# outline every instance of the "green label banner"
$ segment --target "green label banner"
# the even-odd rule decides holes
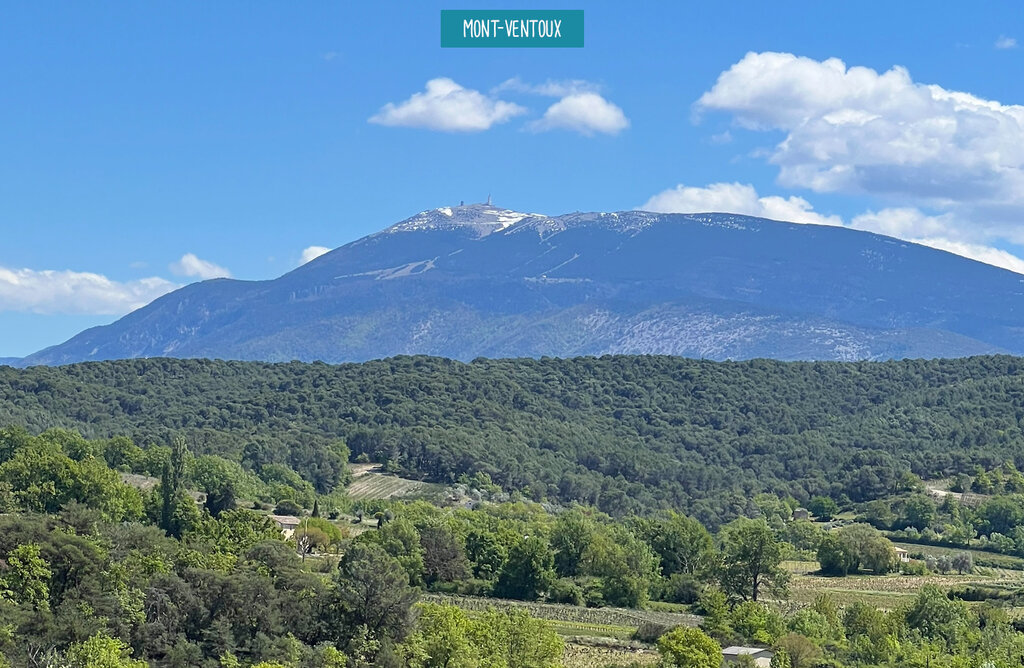
[[[440,33],[441,47],[467,48],[478,47],[538,47],[579,48],[584,46],[584,10],[440,10]]]

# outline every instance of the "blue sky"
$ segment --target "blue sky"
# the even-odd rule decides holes
[[[1024,272],[1024,107],[1024,14],[1014,2],[957,6],[931,3],[635,3],[575,2],[586,14],[586,46],[582,49],[440,49],[438,10],[468,6],[431,3],[56,3],[8,4],[0,10],[0,306],[0,355],[20,356],[62,341],[87,326],[106,323],[171,287],[221,273],[244,279],[270,279],[298,266],[307,247],[336,247],[429,208],[492,197],[499,206],[545,213],[636,208],[727,210],[882,231]],[[507,2],[475,6],[507,9]],[[516,2],[518,8],[553,6]]]

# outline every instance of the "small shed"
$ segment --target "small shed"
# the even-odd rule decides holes
[[[755,665],[764,668],[769,668],[774,654],[771,650],[766,648],[739,646],[731,646],[722,650],[724,664],[729,665],[736,664],[741,656],[749,656],[753,660]]]
[[[910,559],[910,554],[908,550],[898,547],[893,548],[900,562],[905,563],[909,563]]]
[[[809,520],[809,511],[805,508],[799,507],[801,508],[797,508],[793,511],[792,518],[795,520]]]

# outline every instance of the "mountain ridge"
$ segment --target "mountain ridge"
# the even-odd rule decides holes
[[[278,361],[358,361],[400,354],[428,354],[454,358],[568,356],[613,353],[651,353],[727,359],[758,357],[835,360],[940,357],[1024,352],[1024,276],[924,246],[847,228],[796,224],[726,213],[662,214],[639,211],[573,213],[551,217],[475,204],[428,210],[331,251],[275,279],[260,281],[220,279],[187,285],[109,325],[93,328],[20,360],[20,365],[59,364],[90,360],[162,356]]]

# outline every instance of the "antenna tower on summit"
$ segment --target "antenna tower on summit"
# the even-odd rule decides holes
[[[492,206],[492,201],[491,196],[489,193],[487,198],[486,205],[488,206]]]

